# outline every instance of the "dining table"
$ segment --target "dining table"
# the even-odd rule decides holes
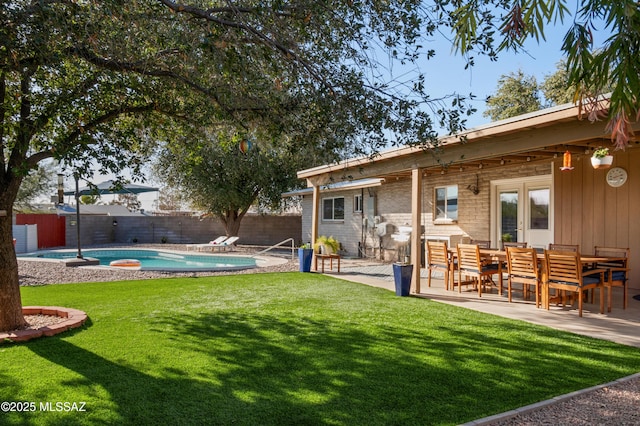
[[[580,258],[583,268],[596,267],[596,265],[602,264],[622,262],[627,259],[623,257],[605,256],[597,256],[593,254],[581,254]],[[495,261],[506,262],[507,260],[507,255],[505,250],[495,249],[480,249],[480,254]],[[556,297],[551,298],[547,295],[543,294],[543,299],[546,308],[552,302],[565,304],[567,301],[565,294],[554,296]],[[545,256],[544,252],[537,252],[537,258],[540,264],[541,278],[541,283],[546,282],[546,271]],[[608,306],[611,307],[612,287],[605,284],[608,289]],[[609,270],[605,265],[602,269]],[[544,286],[542,286],[544,292]]]

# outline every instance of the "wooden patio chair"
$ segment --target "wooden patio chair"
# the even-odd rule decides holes
[[[479,240],[471,239],[470,242],[470,244],[474,244],[479,246],[479,248],[486,249],[492,248],[491,247],[491,241],[487,240]]]
[[[444,273],[445,290],[449,290],[450,282],[452,291],[453,289],[453,272],[454,274],[453,262],[450,258],[446,241],[441,241],[427,240],[427,267],[429,271],[428,282],[428,287],[431,287],[432,272],[436,271],[440,271]]]
[[[550,298],[550,289],[554,289],[565,292],[575,293],[578,299],[578,304],[579,316],[582,317],[583,305],[583,301],[586,291],[592,289],[600,289],[600,313],[604,314],[604,301],[605,269],[595,269],[583,270],[579,252],[550,250],[545,250],[546,278],[543,284],[543,290],[546,309],[549,310]]]
[[[527,242],[509,242],[503,241],[502,244],[503,249],[505,250],[509,247],[518,248],[527,248],[528,246]]]
[[[579,252],[579,245],[561,244],[550,243],[549,246],[549,250],[564,251]]]
[[[594,253],[596,257],[600,256],[622,258],[625,260],[613,260],[605,262],[600,262],[595,265],[598,268],[606,269],[605,278],[605,285],[608,290],[608,312],[611,312],[612,306],[612,287],[623,287],[623,309],[627,309],[627,298],[628,292],[627,288],[628,278],[628,260],[630,256],[630,252],[629,248],[619,248],[595,246]]]
[[[493,263],[486,263],[480,255],[480,247],[476,244],[458,244],[457,248],[458,258],[458,278],[459,284],[463,282],[462,275],[477,279],[478,294],[480,298],[482,296],[483,286],[488,282],[490,286],[495,283],[491,279],[493,275],[498,275],[499,279],[499,294],[502,294],[503,287],[502,266],[501,262]],[[459,292],[461,292],[461,286],[459,285]]]
[[[540,308],[540,275],[538,265],[537,253],[535,249],[531,248],[510,247],[506,247],[507,259],[508,281],[508,301],[512,302],[512,289],[513,283],[520,283],[523,287],[523,297],[528,299],[529,287],[533,285],[535,294],[536,308]]]

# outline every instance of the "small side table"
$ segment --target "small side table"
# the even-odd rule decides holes
[[[325,261],[327,259],[329,259],[330,263],[329,268],[330,266],[330,270],[333,270],[333,260],[337,258],[337,271],[340,272],[340,255],[338,254],[315,254],[315,269],[317,272],[318,268],[318,259],[321,259],[321,273],[324,273]]]

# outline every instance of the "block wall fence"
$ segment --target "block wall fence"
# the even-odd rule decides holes
[[[164,242],[174,244],[206,243],[225,233],[223,223],[216,219],[206,218],[202,220],[196,217],[162,216],[93,216],[83,215],[80,219],[80,240],[81,246],[109,244],[152,243],[160,243]],[[300,244],[301,230],[301,217],[293,215],[277,216],[248,215],[243,218],[239,232],[239,239],[238,244],[265,246],[273,245],[289,238],[294,238],[296,244]],[[75,216],[66,216],[65,233],[65,247],[72,248],[77,247],[77,228]],[[39,229],[39,234],[47,231]]]

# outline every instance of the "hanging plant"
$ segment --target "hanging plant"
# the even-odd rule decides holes
[[[605,148],[599,147],[601,148],[596,149],[593,154],[591,158],[591,162],[594,169],[605,169],[610,167],[613,161],[613,156],[609,154],[609,149],[605,147]]]

